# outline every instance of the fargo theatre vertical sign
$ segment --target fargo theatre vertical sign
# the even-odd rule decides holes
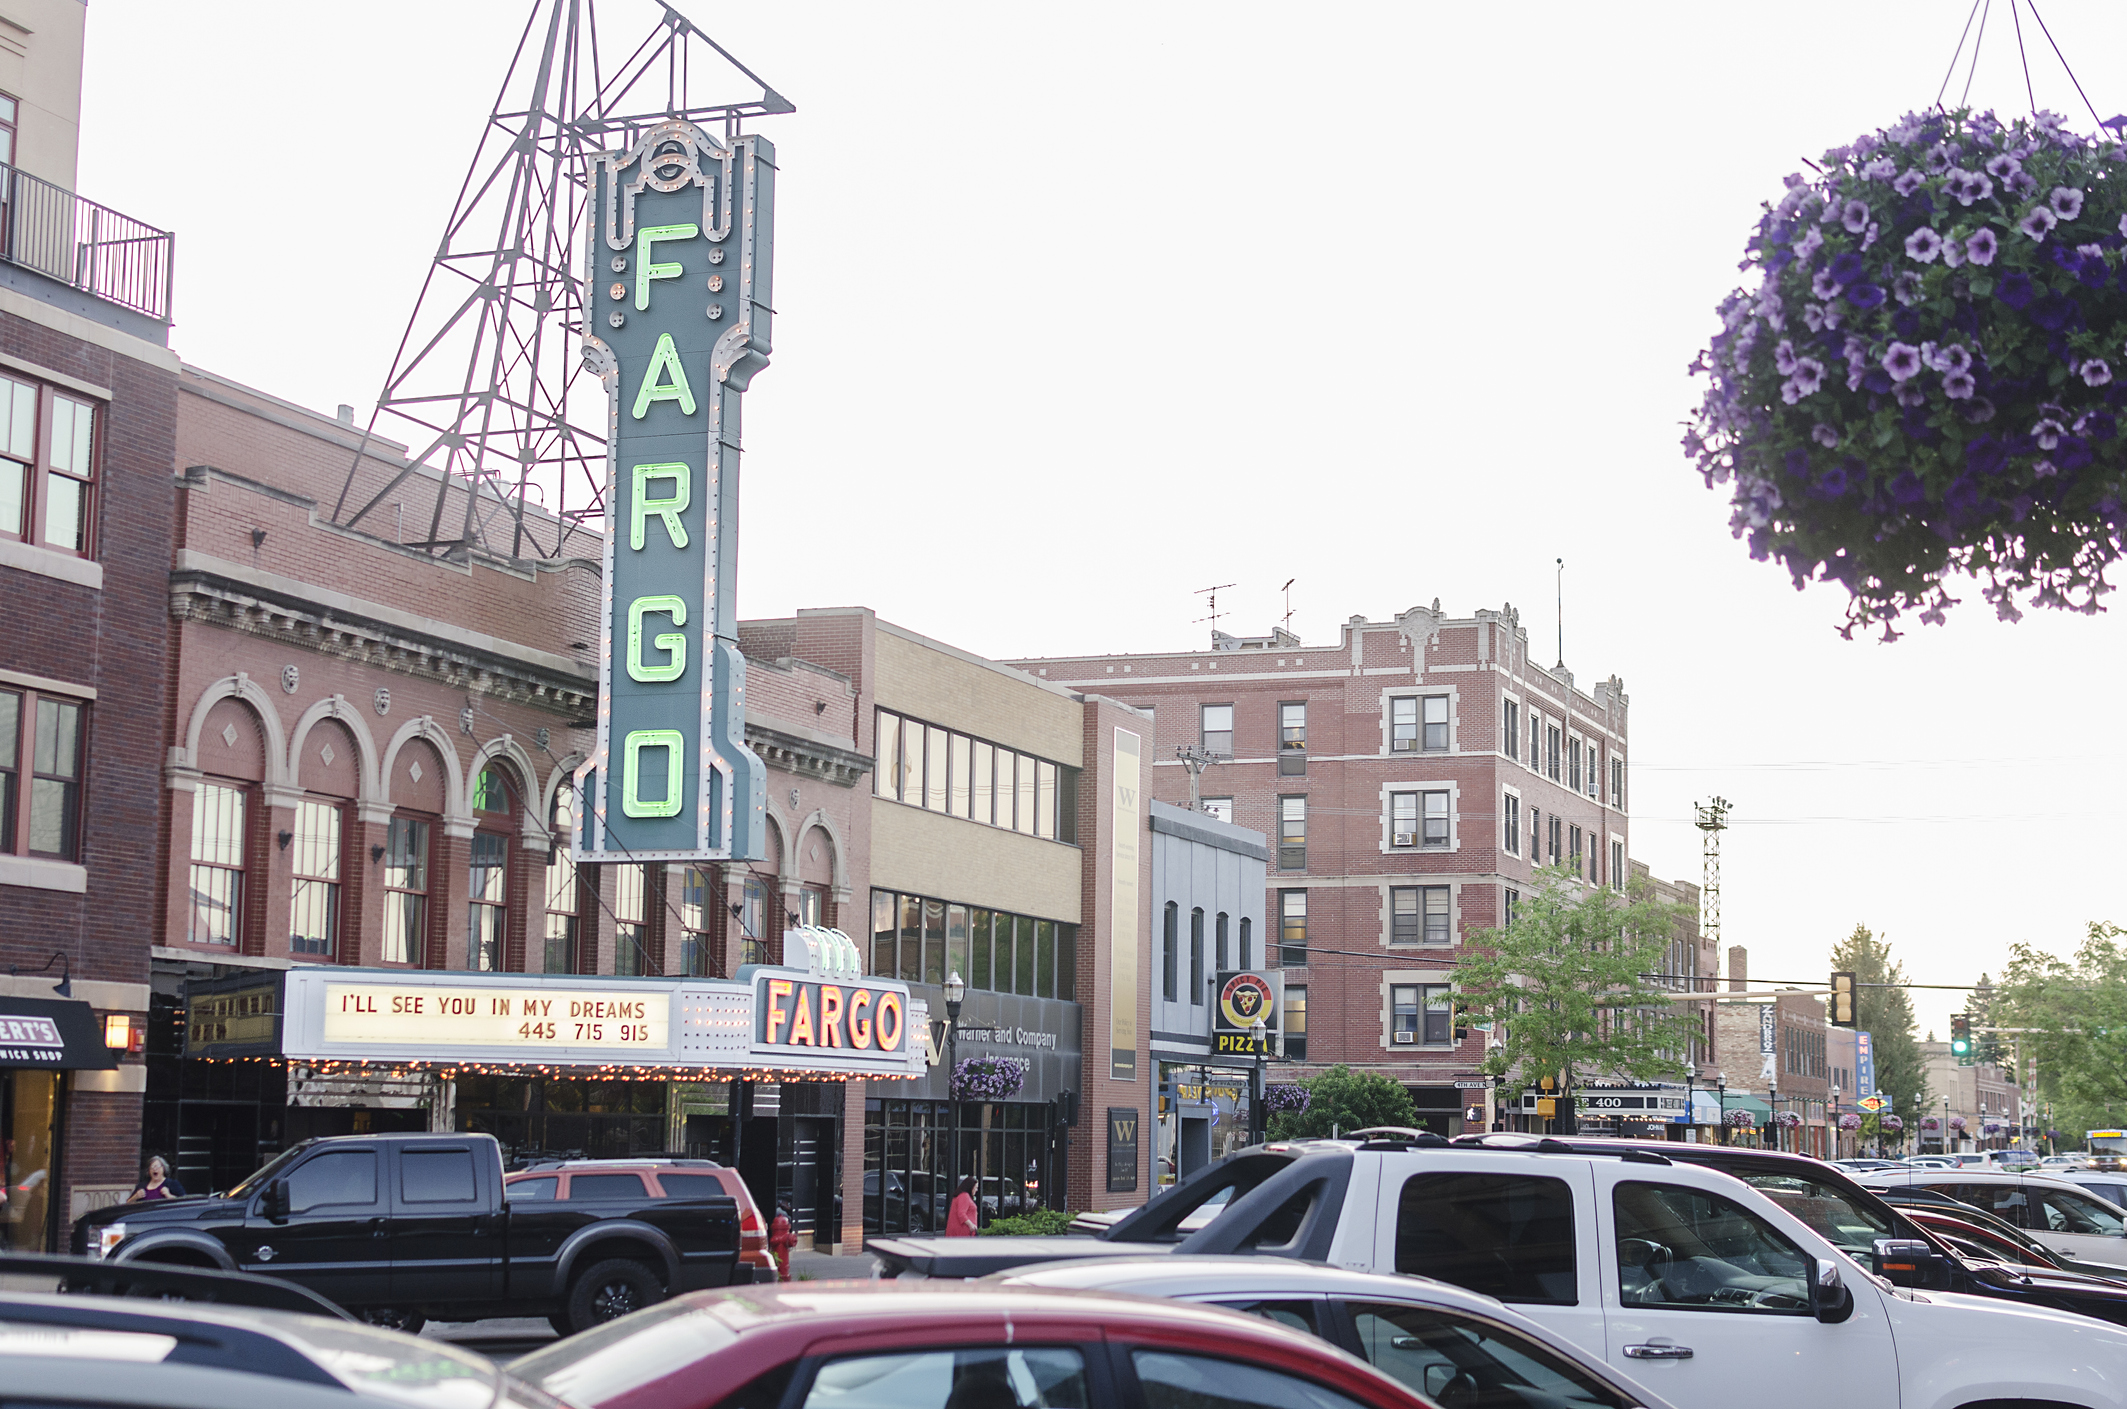
[[[685,120],[655,124],[632,148],[595,157],[586,245],[585,361],[608,388],[609,412],[600,692],[595,753],[577,775],[588,806],[579,809],[577,859],[597,862],[761,857],[764,766],[743,742],[744,667],[737,642],[734,591],[741,396],[770,355],[773,146],[761,136],[717,137]]]

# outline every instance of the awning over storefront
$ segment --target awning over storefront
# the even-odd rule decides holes
[[[1732,1113],[1741,1110],[1751,1112],[1760,1127],[1770,1124],[1772,1109],[1764,1100],[1740,1092],[1727,1092],[1724,1097],[1716,1095],[1713,1124],[1723,1118],[1722,1112]]]
[[[118,1065],[112,1053],[104,1044],[101,1029],[89,1004],[80,1001],[0,997],[0,1069],[109,1070]]]

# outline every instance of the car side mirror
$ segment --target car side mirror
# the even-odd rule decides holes
[[[1896,1285],[1931,1290],[1946,1290],[1951,1282],[1949,1260],[1922,1239],[1881,1238],[1873,1241],[1871,1252],[1871,1271]]]
[[[275,1181],[266,1188],[261,1197],[261,1213],[271,1219],[279,1220],[289,1216],[290,1201],[288,1188],[285,1181]]]
[[[1844,1284],[1837,1261],[1818,1257],[1814,1262],[1810,1286],[1809,1302],[1811,1313],[1820,1322],[1828,1324],[1843,1322],[1851,1316],[1854,1308],[1853,1294]]]

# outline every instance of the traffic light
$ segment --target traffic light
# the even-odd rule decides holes
[[[1828,1008],[1828,1020],[1831,1026],[1851,1028],[1857,1026],[1855,1005],[1856,997],[1856,974],[1852,972],[1832,972]]]
[[[1952,1014],[1950,1021],[1950,1048],[1959,1065],[1968,1066],[1974,1063],[1974,1050],[1971,1033],[1971,1020],[1969,1014]]]

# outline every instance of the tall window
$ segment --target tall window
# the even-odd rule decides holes
[[[1520,799],[1512,794],[1502,794],[1503,841],[1503,848],[1510,854],[1518,855],[1520,850]]]
[[[430,835],[428,822],[395,816],[390,823],[384,860],[384,900],[381,957],[386,964],[421,964],[425,959]]]
[[[1255,958],[1252,931],[1252,917],[1243,916],[1239,922],[1238,968],[1248,970],[1253,968]]]
[[[1179,908],[1177,902],[1169,901],[1164,905],[1162,939],[1162,998],[1171,1004],[1178,1000],[1179,938]]]
[[[468,968],[480,971],[498,971],[502,966],[506,910],[506,838],[493,832],[479,831],[471,838],[468,919]]]
[[[1602,792],[1599,747],[1593,740],[1587,742],[1585,750],[1586,758],[1585,792],[1589,797],[1600,800]]]
[[[190,879],[191,899],[190,942],[236,946],[240,941],[244,877],[247,794],[238,787],[202,781],[194,792]]]
[[[1546,729],[1547,761],[1546,773],[1554,782],[1561,779],[1561,730],[1554,725]]]
[[[1540,735],[1542,726],[1538,715],[1532,711],[1529,718],[1528,733],[1528,749],[1526,759],[1526,766],[1533,770],[1539,770],[1541,766]]]
[[[1390,991],[1390,1031],[1392,1044],[1447,1045],[1453,1041],[1453,1006],[1452,991],[1450,985],[1392,985]]]
[[[987,824],[994,823],[994,745],[978,740],[972,743],[970,789],[971,807],[969,815],[972,820]]]
[[[1391,752],[1416,751],[1420,744],[1419,701],[1415,696],[1391,699]]]
[[[1428,791],[1419,795],[1422,807],[1422,846],[1429,849],[1445,849],[1450,843],[1449,793],[1445,791]]]
[[[1626,867],[1624,855],[1624,845],[1622,841],[1612,840],[1610,847],[1611,858],[1610,877],[1610,884],[1613,888],[1624,889],[1626,876]]]
[[[1225,912],[1218,912],[1215,921],[1215,971],[1226,971],[1232,969],[1231,960],[1229,925],[1229,915]]]
[[[1423,745],[1425,751],[1445,751],[1449,746],[1449,702],[1447,696],[1428,696],[1423,698],[1423,718],[1424,722]]]
[[[1451,943],[1449,887],[1430,886],[1426,887],[1395,887],[1391,889],[1391,942],[1406,944],[1420,943],[1442,945]]]
[[[1280,735],[1279,746],[1281,750],[1306,750],[1306,702],[1289,702],[1280,704]]]
[[[681,976],[701,977],[710,974],[710,951],[712,940],[710,928],[713,888],[708,869],[691,867],[683,873],[680,911],[682,933],[678,972]]]
[[[1613,756],[1610,761],[1610,774],[1611,806],[1619,808],[1623,807],[1624,760]]]
[[[1520,905],[1521,895],[1517,889],[1505,888],[1503,892],[1502,911],[1505,924],[1510,925],[1515,921]]]
[[[1280,828],[1279,835],[1278,866],[1280,870],[1304,870],[1306,866],[1306,797],[1302,795],[1288,795],[1279,797]]]
[[[1562,858],[1562,846],[1563,826],[1561,817],[1554,815],[1549,819],[1549,841],[1548,850],[1550,864],[1555,865],[1559,864]]]
[[[1278,892],[1280,923],[1280,963],[1285,966],[1304,966],[1308,961],[1307,901],[1309,893],[1303,889],[1287,889]]]
[[[0,95],[0,163],[12,166],[15,162],[15,142],[18,111],[16,98]]]
[[[577,973],[580,896],[576,867],[568,852],[574,836],[575,793],[571,784],[563,783],[557,789],[550,820],[551,845],[544,874],[544,942],[543,971],[550,973]]]
[[[0,690],[0,851],[77,861],[85,710],[79,703],[39,693]]]
[[[343,811],[336,803],[305,799],[297,805],[292,849],[294,880],[291,902],[290,950],[293,954],[331,959],[336,955],[339,920]]]
[[[1282,1021],[1283,1055],[1287,1060],[1300,1061],[1307,1058],[1307,985],[1287,985],[1284,990]]]
[[[1501,736],[1503,743],[1503,751],[1509,759],[1519,761],[1519,751],[1518,702],[1511,700],[1503,701],[1503,720]]]
[[[772,949],[769,942],[768,930],[769,922],[768,889],[764,882],[749,875],[744,885],[740,916],[743,932],[740,948],[742,964],[763,964],[771,962]],[[912,973],[902,977],[915,978]]]
[[[927,746],[927,765],[925,775],[925,790],[920,804],[927,809],[936,812],[947,812],[950,750],[950,732],[936,726],[926,726]]]
[[[1568,784],[1576,793],[1582,789],[1581,741],[1576,738],[1568,738],[1567,743]]]
[[[1393,847],[1417,847],[1419,838],[1419,794],[1415,792],[1399,792],[1391,794],[1390,842]]]
[[[876,714],[877,759],[874,771],[874,795],[936,812],[1052,840],[1075,842],[1076,768],[1041,759],[881,709]]]
[[[614,867],[615,889],[613,908],[615,919],[614,974],[621,976],[642,976],[649,970],[646,942],[647,864],[622,864]]]
[[[1228,757],[1233,755],[1234,706],[1230,704],[1201,705],[1200,716],[1200,745],[1206,753]]]
[[[1189,978],[1190,984],[1190,1003],[1195,1006],[1202,1006],[1205,1000],[1204,950],[1205,946],[1205,911],[1201,908],[1193,908],[1191,915]]]
[[[85,402],[14,379],[0,377],[0,535],[77,554],[87,552],[90,537],[94,454],[94,408]],[[48,426],[46,435],[38,435],[40,400]]]
[[[1576,825],[1568,828],[1568,855],[1569,863],[1577,876],[1582,874],[1582,829]]]

